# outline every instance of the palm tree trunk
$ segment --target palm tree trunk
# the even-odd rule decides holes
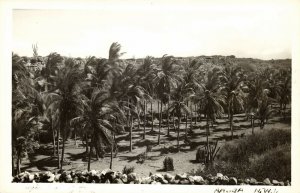
[[[233,138],[233,116],[231,113],[229,119],[230,124],[231,138],[232,140]]]
[[[91,140],[90,147],[89,155],[88,162],[88,166],[87,170],[90,171],[91,159],[91,153],[92,155],[93,142],[95,141]]]
[[[151,118],[152,124],[151,131],[153,132],[154,127],[154,123],[153,110],[153,104],[151,100]]]
[[[59,148],[59,142],[60,134],[60,130],[58,127],[57,132],[57,150],[58,164],[58,169],[62,168],[61,167],[60,157]]]
[[[160,134],[161,130],[162,118],[162,110],[163,104],[161,100],[160,110],[159,117],[159,126],[158,141],[158,146],[160,143]]]
[[[167,108],[167,128],[168,128],[167,133],[168,137],[170,134],[170,130],[169,117],[169,101],[168,99]]]
[[[52,139],[53,145],[53,156],[56,156],[56,146],[55,135],[55,131],[53,127],[53,122],[51,121],[52,135],[53,141]]]
[[[78,147],[77,140],[77,128],[78,127],[74,126],[74,134],[75,146]]]
[[[188,120],[188,116],[189,115],[185,114],[185,120],[186,118],[185,125],[185,139],[187,139],[187,131],[188,126],[188,122],[187,118]]]
[[[198,117],[197,108],[197,104],[195,104],[195,126],[197,123],[197,115]]]
[[[176,132],[176,128],[175,119],[174,113],[172,113],[173,123],[174,132]]]
[[[113,159],[113,154],[114,140],[114,136],[113,139],[111,146],[111,150],[110,161],[110,169],[112,169]],[[114,123],[113,126],[115,130],[115,118],[114,120]],[[113,137],[114,135],[113,131],[112,130],[111,133]]]
[[[65,129],[63,126],[62,131],[62,139],[63,139],[62,143],[62,147],[61,162],[60,169],[62,169],[64,158],[65,144]]]
[[[86,148],[86,154],[89,152],[88,147],[88,136],[89,135],[85,134]]]
[[[207,162],[211,161],[210,160],[210,152],[209,149],[210,151],[209,146],[209,136],[208,138],[209,134],[209,119],[207,114],[206,116],[207,122],[206,135],[207,149]]]
[[[131,114],[130,121],[130,152],[132,152],[132,136],[133,122],[133,117]]]
[[[254,120],[252,115],[251,118],[251,124],[252,130],[252,134],[254,134]]]
[[[177,150],[180,151],[179,139],[180,131],[181,118],[182,117],[178,116],[178,123],[177,136]]]
[[[17,174],[20,174],[21,172],[20,166],[21,164],[21,150],[18,150],[17,153]]]
[[[146,104],[147,104],[145,99],[144,104],[144,128],[143,139],[145,139],[146,133]]]

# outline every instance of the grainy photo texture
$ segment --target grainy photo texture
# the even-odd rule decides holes
[[[287,186],[291,185],[291,93],[291,55],[289,15],[287,11],[279,8],[227,7],[220,9],[216,7],[205,8],[193,7],[186,9],[175,8],[123,10],[122,9],[76,10],[33,9],[13,10],[13,52],[11,57],[12,63],[11,161],[12,183],[98,183],[121,184],[178,184],[201,185],[273,185]]]

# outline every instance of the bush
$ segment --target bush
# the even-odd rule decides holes
[[[279,180],[291,180],[291,145],[290,147],[291,134],[289,130],[285,130],[275,129],[277,130],[264,131],[233,142],[230,142],[224,145],[219,154],[215,163],[198,172],[198,175],[215,174],[213,173],[220,172],[225,173],[230,176],[238,176],[242,178],[254,177],[259,180],[262,180],[268,178]]]
[[[196,162],[201,163],[205,163],[206,155],[206,153],[204,148],[198,148],[196,154]]]
[[[221,148],[220,152],[217,157],[221,161],[238,163],[239,162],[248,162],[250,157],[256,154],[261,154],[278,146],[291,143],[291,134],[290,130],[275,129],[271,130],[267,130],[257,133],[254,135],[247,136],[246,138],[241,139],[228,143]]]
[[[134,172],[134,168],[135,170],[134,166],[130,167],[125,166],[122,171],[122,173],[127,175]]]
[[[173,171],[174,170],[173,159],[174,158],[169,157],[165,157],[164,161],[163,162],[163,170],[166,171]]]

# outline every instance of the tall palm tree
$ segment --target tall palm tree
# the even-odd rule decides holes
[[[50,98],[51,103],[50,108],[58,109],[59,113],[59,122],[60,128],[58,134],[62,133],[62,149],[61,160],[59,160],[59,168],[62,169],[64,158],[65,145],[66,135],[66,130],[69,126],[69,121],[74,117],[76,112],[82,103],[81,96],[80,91],[81,93],[81,88],[80,83],[82,83],[82,73],[79,69],[79,66],[75,64],[72,59],[66,59],[64,62],[66,66],[61,69],[60,70],[55,78],[56,84],[56,90],[48,95]],[[60,143],[58,139],[57,142]],[[59,143],[58,147],[59,149]]]
[[[216,117],[220,117],[224,111],[222,105],[220,104],[224,103],[224,98],[220,93],[220,70],[216,68],[213,69],[207,73],[203,80],[199,85],[198,83],[198,89],[195,95],[195,100],[200,104],[203,109],[200,111],[203,111],[206,116],[207,127],[206,128],[206,136],[207,148],[209,145],[209,137],[210,133],[209,126],[209,121],[210,119],[213,123],[216,119]]]
[[[180,151],[179,139],[180,135],[180,129],[181,119],[183,116],[183,114],[189,114],[190,112],[188,107],[186,104],[185,97],[186,99],[187,94],[189,91],[188,86],[183,83],[179,83],[179,84],[174,90],[172,93],[172,99],[173,101],[168,110],[178,118],[177,135],[177,150]]]
[[[165,55],[161,58],[160,70],[157,72],[156,83],[156,92],[159,99],[161,101],[160,110],[159,114],[160,114],[159,124],[158,143],[159,145],[160,143],[160,134],[161,130],[162,114],[162,108],[163,104],[165,104],[169,101],[169,97],[172,88],[176,87],[176,83],[181,80],[180,73],[179,71],[181,70],[179,65],[176,64],[176,60],[173,56],[169,56]],[[169,122],[169,120],[166,121]]]
[[[222,71],[221,76],[220,78],[223,86],[222,87],[222,91],[226,101],[227,109],[231,134],[232,140],[233,138],[233,117],[234,113],[242,111],[244,109],[243,104],[243,93],[240,87],[244,79],[244,77],[240,67],[231,64],[229,65],[227,64]]]
[[[90,170],[90,165],[91,159],[92,149],[95,148],[98,155],[100,155],[102,150],[104,146],[113,146],[113,133],[118,133],[124,130],[121,124],[125,117],[125,116],[118,103],[112,95],[111,97],[109,90],[104,89],[94,88],[92,93],[91,98],[83,97],[83,104],[78,117],[72,119],[72,123],[80,123],[85,125],[85,129],[88,130],[92,137],[90,145],[89,157],[88,166],[88,170]]]

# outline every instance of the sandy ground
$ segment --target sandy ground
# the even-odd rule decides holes
[[[175,149],[177,142],[177,136],[171,123],[170,136],[167,136],[167,128],[165,124],[161,131],[161,144],[157,145],[158,122],[156,120],[154,132],[150,132],[151,128],[146,126],[146,138],[153,146],[152,151],[148,153],[148,158],[143,164],[137,163],[137,155],[145,151],[146,147],[143,142],[142,138],[143,130],[143,126],[142,124],[139,131],[136,126],[133,135],[133,151],[129,153],[129,142],[126,138],[127,134],[118,136],[116,137],[119,147],[119,152],[116,158],[113,159],[113,165],[112,169],[116,171],[122,171],[124,166],[134,166],[136,174],[143,176],[148,176],[150,172],[154,173],[158,172],[163,173],[162,168],[165,156],[173,157],[175,170],[168,173],[179,173],[190,172],[199,168],[200,164],[195,162],[197,148],[190,149],[190,146],[184,143],[185,123],[181,123],[180,138],[180,152],[175,153],[161,154],[162,148],[173,146]],[[41,150],[30,156],[31,162],[27,161],[22,161],[22,170],[33,171],[47,171],[45,170],[55,171],[57,164],[57,158],[52,156],[52,149],[50,144],[47,144],[45,149]],[[74,140],[69,139],[66,144],[65,156],[69,163],[63,167],[66,170],[83,170],[87,169],[87,161],[83,159],[85,150],[85,148],[78,139],[79,144],[76,148]],[[211,130],[210,140],[219,140],[219,146],[221,146],[229,140],[231,135],[228,121],[225,116],[223,119],[218,119],[217,124],[215,124]],[[206,142],[205,131],[205,120],[201,122],[193,123],[192,129],[193,133],[188,135],[191,142],[197,147],[201,146]],[[250,121],[247,121],[244,115],[236,115],[234,118],[234,134],[236,138],[240,138],[242,134],[247,135],[251,135]],[[91,163],[91,169],[102,170],[110,167],[110,153],[107,153],[103,159],[97,160],[94,156]],[[281,122],[279,117],[275,117],[270,119],[264,129],[282,128],[289,129],[291,128],[290,124]],[[256,124],[255,132],[259,132],[260,128]],[[190,122],[187,127],[190,128]]]

